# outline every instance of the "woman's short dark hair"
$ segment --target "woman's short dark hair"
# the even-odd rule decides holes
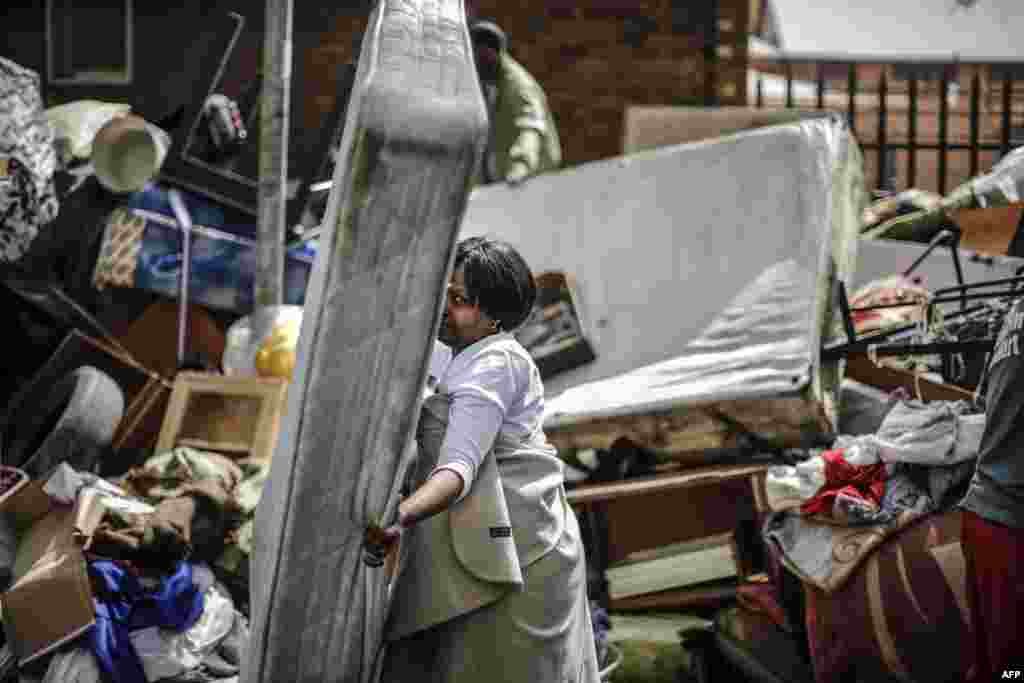
[[[517,250],[506,242],[484,237],[473,237],[460,241],[456,248],[454,269],[462,268],[468,297],[493,319],[499,322],[503,330],[510,331],[522,324],[531,312],[536,299],[536,285],[529,267]]]
[[[472,23],[469,30],[472,41],[475,46],[484,46],[489,47],[500,53],[507,51],[508,41],[506,33],[496,24],[490,21],[478,20]]]

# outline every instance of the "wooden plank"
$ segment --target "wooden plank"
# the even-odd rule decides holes
[[[567,493],[570,504],[582,505],[624,497],[644,495],[701,486],[706,486],[762,473],[768,471],[769,465],[748,465],[714,466],[682,471],[677,473],[636,478],[614,483],[577,487]]]
[[[606,524],[606,545],[608,562],[613,563],[634,552],[643,551],[723,533],[733,533],[743,521],[753,519],[757,512],[749,478],[736,478],[703,485],[614,499],[593,504],[603,507]],[[652,523],[652,520],[664,520],[664,523]]]
[[[713,449],[734,447],[740,435],[728,425],[712,415],[717,412],[732,418],[760,437],[787,448],[795,448],[805,445],[809,435],[829,432],[831,428],[821,405],[805,396],[780,396],[768,398],[725,401],[704,405],[686,404],[672,410],[597,419],[545,429],[551,443],[558,449],[592,448],[607,449],[618,439],[624,437],[645,448],[674,457],[685,458],[699,452]]]
[[[631,556],[624,559],[622,563],[608,567],[605,573],[609,588],[609,597],[614,600],[640,596],[663,591],[692,587],[711,582],[739,576],[740,571],[732,545],[732,533],[719,534],[682,545],[677,554],[665,554],[648,560],[632,561]],[[647,553],[668,553],[680,544],[671,544],[670,546],[652,550]]]
[[[728,579],[723,581],[699,586],[677,589],[625,598],[609,600],[609,608],[614,611],[655,610],[660,609],[684,610],[714,607],[736,598],[738,582],[734,579]]]
[[[214,451],[226,453],[249,454],[253,449],[251,442],[239,442],[215,441],[192,438],[178,438],[175,445],[203,450]]]
[[[157,442],[162,423],[173,387],[171,383],[153,374],[139,393],[129,404],[111,442],[111,449],[116,451],[126,447],[142,448],[152,446]]]
[[[114,332],[119,342],[140,364],[166,378],[173,380],[178,371],[177,344],[177,330],[181,313],[179,301],[158,301],[150,306],[121,332]],[[186,320],[189,352],[199,353],[216,366],[220,364],[226,342],[225,334],[211,314],[201,305],[191,304],[186,307]]]
[[[941,401],[973,400],[973,392],[954,385],[933,381],[923,377],[918,377],[908,371],[876,365],[864,356],[850,356],[847,361],[846,374],[851,378],[873,387],[887,391],[903,389],[914,397],[919,397],[925,401]]]
[[[599,542],[603,548],[604,561],[612,563],[622,560],[630,554],[723,533],[733,533],[744,521],[756,519],[758,512],[756,487],[768,466],[753,466],[705,467],[610,484],[594,485],[573,489],[568,492],[571,502],[577,509],[589,507],[603,519],[603,538]],[[651,523],[662,519],[666,523]]]
[[[379,0],[366,30],[320,244],[305,302],[296,369],[289,389],[288,406],[268,479],[256,515],[256,550],[252,564],[252,627],[246,667],[248,683],[277,683],[288,681],[367,683],[374,680],[387,609],[389,572],[364,565],[363,538],[368,525],[394,521],[401,484],[412,457],[411,442],[453,252],[468,197],[471,175],[482,153],[488,123],[471,54],[462,0]]]

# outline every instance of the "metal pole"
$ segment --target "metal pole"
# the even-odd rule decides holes
[[[878,150],[877,162],[878,166],[877,173],[877,186],[886,190],[891,189],[889,181],[891,170],[888,166],[887,126],[888,122],[887,99],[888,84],[887,79],[886,68],[883,64],[878,87],[878,128],[877,132]]]
[[[179,370],[185,365],[187,349],[187,343],[186,339],[189,296],[190,267],[191,257],[191,235],[193,227],[191,216],[178,190],[170,190],[169,199],[173,212],[182,232],[182,258],[180,270],[179,297],[179,316],[177,336],[177,361]]]
[[[917,132],[918,110],[918,84],[917,73],[911,75],[909,82],[909,103],[907,124],[908,128],[908,146],[907,187],[911,188],[916,187],[917,155]]]
[[[969,173],[972,178],[978,174],[979,168],[979,147],[980,111],[980,95],[981,88],[980,73],[976,65],[971,81],[970,102],[970,132],[970,147],[969,151],[970,167]]]
[[[938,162],[938,182],[939,194],[945,195],[947,186],[948,130],[949,108],[948,103],[950,70],[944,69],[940,84],[940,92],[938,134],[939,157]]]
[[[286,225],[289,107],[292,55],[293,0],[266,0],[266,12],[264,33],[259,162],[257,258],[254,286],[254,300],[256,308],[283,304],[284,260],[284,240]]]

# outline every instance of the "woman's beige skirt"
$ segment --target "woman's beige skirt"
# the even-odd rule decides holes
[[[565,532],[551,552],[524,569],[525,589],[508,595],[497,602],[462,616],[387,644],[380,681],[386,683],[598,683],[599,673],[588,600],[585,564],[578,523],[574,514],[567,506]]]

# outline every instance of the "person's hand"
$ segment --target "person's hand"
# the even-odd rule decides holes
[[[373,567],[379,567],[383,565],[386,557],[391,553],[398,544],[402,534],[402,527],[397,524],[384,528],[371,524],[367,529],[364,536],[364,563]]]
[[[530,175],[529,168],[525,163],[519,162],[513,164],[509,169],[506,175],[506,182],[512,186],[517,186],[524,182]]]

